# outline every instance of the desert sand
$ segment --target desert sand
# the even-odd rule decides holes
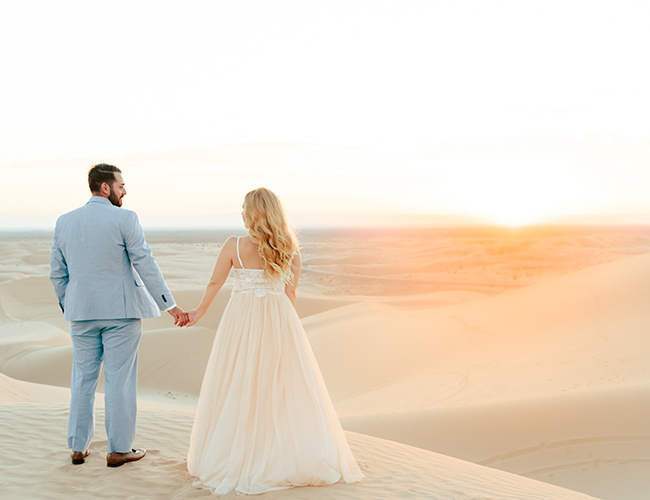
[[[366,477],[361,483],[296,489],[265,495],[261,498],[368,499],[400,498],[445,499],[647,499],[650,488],[650,314],[650,231],[646,228],[560,230],[457,230],[306,232],[301,235],[304,271],[299,291],[299,312],[354,453]],[[115,469],[105,467],[106,438],[103,426],[103,401],[98,394],[98,422],[90,456],[83,466],[71,466],[65,440],[71,359],[71,343],[49,281],[49,235],[39,233],[1,233],[0,238],[0,490],[1,499],[67,498],[184,499],[210,496],[206,491],[194,488],[184,465],[195,404],[214,333],[232,286],[230,279],[205,317],[194,328],[176,329],[169,315],[145,321],[140,356],[139,415],[136,445],[150,450],[144,461]],[[196,306],[226,233],[147,232],[154,254],[181,308]]]

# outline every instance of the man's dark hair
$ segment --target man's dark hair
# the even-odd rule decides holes
[[[92,166],[88,173],[88,181],[91,192],[99,192],[101,187],[102,183],[106,182],[111,186],[116,181],[115,172],[122,173],[120,169],[112,165],[102,163]]]

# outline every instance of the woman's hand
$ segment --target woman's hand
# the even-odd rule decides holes
[[[174,324],[177,326],[182,327],[186,325],[188,321],[188,315],[181,309],[177,305],[175,307],[167,311],[167,312],[174,317]]]
[[[203,315],[198,309],[194,309],[194,310],[189,311],[186,313],[189,319],[189,321],[184,325],[188,327],[192,326],[198,322],[199,320]]]

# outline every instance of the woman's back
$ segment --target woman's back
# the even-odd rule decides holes
[[[271,281],[266,277],[264,269],[260,268],[251,268],[247,265],[245,265],[240,252],[240,242],[238,238],[237,245],[237,263],[239,267],[235,267],[235,282],[233,286],[233,295],[237,293],[252,293],[258,297],[263,297],[268,294],[272,294],[282,296],[286,295],[284,282],[275,282]],[[290,308],[287,312],[286,308],[282,313],[287,314],[293,314]],[[256,311],[254,308],[249,310]]]
[[[264,269],[264,262],[259,253],[259,246],[253,242],[249,236],[238,237],[238,262],[233,263],[235,267],[242,267],[246,269]]]

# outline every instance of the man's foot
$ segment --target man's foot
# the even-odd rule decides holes
[[[114,452],[108,454],[106,458],[108,467],[118,467],[128,462],[136,461],[142,459],[146,454],[146,449],[132,449],[131,452],[126,453],[122,453]]]
[[[71,452],[72,464],[75,465],[83,464],[85,462],[85,458],[89,455],[89,450],[84,451],[86,452],[73,451]]]

